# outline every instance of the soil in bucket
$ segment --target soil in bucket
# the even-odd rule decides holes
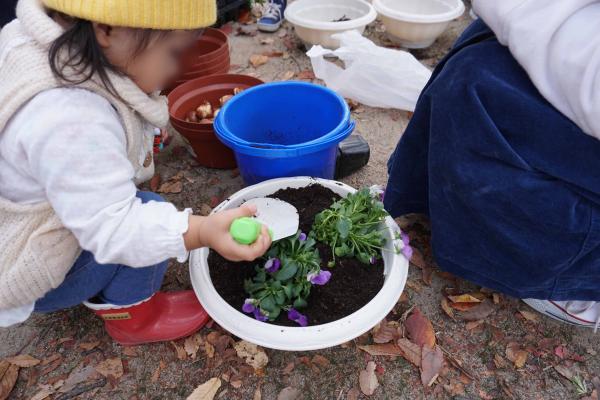
[[[308,317],[309,325],[319,325],[343,318],[360,309],[376,296],[384,284],[384,267],[383,260],[379,260],[375,265],[366,265],[353,258],[337,258],[335,267],[330,269],[326,266],[332,258],[330,246],[319,243],[318,248],[322,261],[321,268],[332,272],[331,280],[325,286],[313,286],[308,300],[308,306],[300,311]],[[221,297],[237,310],[240,310],[247,296],[243,286],[245,279],[251,278],[255,275],[254,266],[263,261],[234,263],[226,260],[216,252],[211,251],[208,260],[212,283]],[[306,233],[310,232],[315,216],[341,197],[321,185],[313,185],[304,188],[294,189],[289,188],[278,191],[270,197],[278,198],[295,206],[300,214],[300,229]],[[288,320],[287,313],[283,312],[273,324],[288,326],[297,326],[295,322]]]

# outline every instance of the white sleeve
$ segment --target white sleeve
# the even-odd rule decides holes
[[[526,71],[541,94],[554,106],[587,133],[600,139],[600,0],[474,0],[473,5],[476,12],[490,27],[496,34],[500,42],[508,47],[515,58]]]
[[[26,154],[29,172],[43,187],[50,203],[65,227],[72,231],[82,248],[91,252],[100,264],[121,264],[133,267],[150,266],[174,257],[184,260],[187,255],[182,235],[188,230],[188,212],[180,212],[170,203],[150,202],[144,205],[136,196],[137,189],[133,182],[134,170],[127,157],[125,134],[117,114],[109,103],[99,95],[80,89],[57,89],[40,94],[30,101],[16,116],[15,124],[19,127],[19,145]]]

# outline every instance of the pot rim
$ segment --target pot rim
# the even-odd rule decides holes
[[[399,11],[391,8],[385,5],[382,0],[373,0],[373,6],[378,13],[384,16],[398,21],[405,22],[420,23],[429,24],[447,22],[459,17],[464,13],[465,7],[462,0],[451,0],[455,3],[453,8],[449,1],[444,1],[445,4],[451,7],[447,12],[432,14],[417,14]]]
[[[317,3],[321,3],[321,0],[297,0],[286,7],[285,18],[291,23],[300,27],[314,30],[325,31],[341,31],[360,28],[373,22],[377,17],[377,13],[374,7],[368,2],[364,0],[346,0],[346,5],[350,6],[352,2],[368,8],[367,13],[357,18],[355,18],[349,21],[335,22],[328,22],[298,18],[295,13],[299,9],[311,2]],[[322,6],[326,6],[326,4],[321,4]]]
[[[386,278],[383,286],[370,302],[355,312],[341,319],[324,324],[304,327],[292,327],[275,325],[257,321],[229,305],[219,294],[214,287],[210,278],[208,263],[208,248],[192,251],[190,257],[190,274],[193,287],[203,307],[219,325],[231,333],[243,339],[261,346],[274,349],[292,351],[303,351],[323,349],[341,344],[353,339],[367,332],[383,319],[394,307],[403,291],[408,276],[408,262],[406,258],[393,252],[383,252]],[[341,195],[353,193],[357,190],[338,181],[307,177],[294,177],[269,180],[246,188],[239,191],[214,209],[213,213],[237,206],[247,199],[271,194],[282,188],[293,187],[304,187],[314,184],[320,184]],[[391,217],[385,219],[386,237],[393,238],[394,231],[400,229]],[[386,247],[393,248],[393,241],[389,239]]]

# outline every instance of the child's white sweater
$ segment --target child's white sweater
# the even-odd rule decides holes
[[[134,170],[127,157],[124,132],[118,115],[106,99],[87,90],[62,88],[49,90],[38,95],[19,111],[0,135],[0,195],[14,202],[28,205],[48,200],[65,227],[74,234],[82,248],[93,253],[97,261],[104,264],[121,264],[136,267],[153,265],[171,258],[185,259],[187,255],[182,236],[188,228],[188,212],[179,212],[172,204],[153,202],[142,205],[136,194]],[[0,313],[0,327],[25,320],[32,311],[33,305]]]

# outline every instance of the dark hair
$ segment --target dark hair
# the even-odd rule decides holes
[[[68,22],[69,26],[62,35],[57,38],[52,44],[49,51],[49,59],[51,70],[56,77],[66,83],[76,85],[88,81],[94,76],[98,76],[105,88],[112,94],[120,98],[109,76],[109,71],[123,76],[124,72],[109,62],[97,40],[92,21],[75,18],[59,13],[55,13],[56,16]],[[132,54],[132,58],[136,57],[147,48],[154,39],[159,39],[167,35],[169,31],[135,28],[131,28],[137,40],[136,47]],[[65,68],[73,69],[74,74],[67,76]]]

